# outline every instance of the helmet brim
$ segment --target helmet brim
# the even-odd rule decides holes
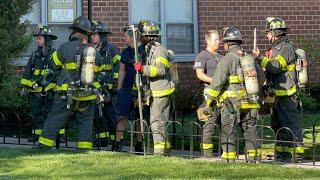
[[[284,34],[290,34],[291,33],[291,29],[289,28],[285,28],[287,29],[280,29],[278,30],[282,30],[286,33]],[[262,30],[261,32],[267,34],[269,32],[273,30],[268,29],[264,29],[266,30]]]
[[[41,36],[47,36],[52,40],[56,40],[57,38],[58,37],[54,35],[40,34],[33,34],[34,37]]]

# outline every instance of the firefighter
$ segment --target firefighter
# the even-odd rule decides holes
[[[205,33],[205,41],[207,45],[206,49],[200,52],[197,56],[195,60],[194,69],[196,69],[196,74],[199,80],[201,80],[204,86],[204,88],[208,88],[218,64],[219,59],[223,56],[217,52],[220,44],[220,40],[218,31],[214,30],[210,30]],[[205,157],[212,157],[213,153],[213,144],[212,140],[214,131],[214,127],[219,116],[219,112],[218,108],[215,108],[213,113],[205,122],[203,126],[203,138],[202,147],[203,153]]]
[[[95,77],[101,64],[101,58],[99,52],[96,51],[94,47],[88,45],[89,38],[91,30],[91,23],[86,17],[81,16],[76,18],[70,28],[71,32],[69,41],[63,44],[54,52],[52,56],[56,77],[57,84],[56,89],[57,93],[54,98],[53,107],[46,120],[43,131],[39,139],[40,147],[53,147],[56,143],[56,132],[65,125],[69,116],[73,115],[76,119],[78,132],[77,137],[78,138],[77,145],[78,149],[92,149],[92,140],[91,136],[92,132],[92,126],[94,115],[94,102],[103,102],[103,98],[99,91],[101,86]]]
[[[147,79],[145,83],[144,94],[146,95],[150,94],[149,99],[147,96],[146,98],[149,103],[150,107],[150,119],[151,129],[153,134],[154,152],[156,154],[164,155],[170,147],[170,143],[168,137],[166,125],[169,120],[171,101],[171,96],[175,90],[175,86],[171,79],[170,72],[171,65],[167,50],[159,43],[160,33],[160,29],[158,25],[154,22],[147,20],[141,20],[138,25],[138,29],[140,33],[140,40],[142,45],[145,46],[146,59],[142,59],[143,65],[141,61],[134,64],[135,70],[142,73],[142,75]]]
[[[271,47],[264,55],[260,54],[259,50],[253,51],[252,55],[257,59],[261,67],[265,69],[268,80],[267,84],[270,88],[270,92],[275,95],[275,104],[273,110],[272,119],[275,132],[282,128],[279,132],[278,140],[287,141],[294,141],[298,143],[296,144],[285,142],[278,142],[276,146],[277,158],[280,161],[287,162],[292,160],[292,153],[296,152],[296,160],[301,162],[304,151],[303,144],[301,119],[298,108],[299,108],[299,103],[296,68],[295,69],[297,57],[295,53],[295,49],[291,43],[287,36],[289,30],[283,19],[279,18],[267,18],[267,26],[265,30],[266,36],[271,45]],[[283,129],[285,127],[289,128],[294,134],[293,138],[290,131]]]
[[[97,123],[96,126],[98,131],[95,138],[99,138],[101,145],[105,146],[107,143],[107,138],[109,137],[111,141],[112,146],[114,147],[115,140],[115,136],[116,120],[114,106],[115,102],[114,102],[116,94],[119,65],[120,55],[120,50],[114,45],[108,42],[108,35],[113,34],[107,30],[107,24],[103,22],[99,21],[92,21],[92,42],[95,47],[99,52],[101,56],[102,63],[99,69],[98,81],[99,81],[102,87],[102,93],[105,98],[103,109],[103,117],[99,117],[98,109],[96,108],[95,118]]]
[[[124,42],[128,47],[123,50],[121,56],[119,73],[117,99],[117,115],[118,121],[116,135],[116,140],[115,151],[122,151],[122,145],[120,141],[123,135],[123,131],[127,120],[132,120],[131,114],[134,109],[133,95],[135,92],[134,87],[136,72],[134,68],[134,61],[135,63],[134,54],[135,50],[134,49],[134,42],[133,31],[129,28],[124,28]],[[142,147],[142,137],[141,133],[137,133],[136,140],[135,152],[143,152]],[[141,132],[139,121],[135,121],[136,129],[137,132]]]
[[[46,26],[39,24],[34,34],[38,45],[37,51],[33,52],[29,59],[22,78],[19,84],[23,85],[23,90],[27,89],[29,93],[31,99],[32,113],[34,120],[34,125],[32,131],[33,137],[28,140],[33,141],[38,139],[38,137],[42,132],[43,125],[49,111],[52,105],[53,97],[53,89],[56,85],[53,79],[54,79],[53,68],[51,62],[51,57],[54,50],[52,46],[52,41],[58,38],[54,35],[53,35],[50,29]]]
[[[239,124],[243,131],[244,141],[245,139],[246,156],[248,161],[253,162],[261,157],[261,150],[259,146],[256,120],[258,112],[260,106],[255,98],[247,93],[249,89],[245,89],[243,79],[239,74],[241,69],[246,67],[241,67],[241,62],[244,57],[248,57],[241,47],[242,41],[242,37],[240,31],[234,27],[227,27],[223,29],[222,39],[226,55],[220,59],[219,63],[211,81],[209,88],[205,90],[207,96],[207,100],[202,106],[205,113],[210,114],[211,110],[210,103],[221,104],[221,141],[223,153],[220,156],[230,162],[234,162],[236,157],[236,130],[235,125]],[[256,71],[252,71],[246,75],[256,77]],[[251,57],[253,63],[250,66],[254,68],[255,66],[253,57]],[[254,87],[258,87],[257,83]]]

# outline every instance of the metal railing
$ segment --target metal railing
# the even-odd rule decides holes
[[[277,154],[276,147],[277,143],[291,143],[293,148],[300,144],[307,150],[304,161],[313,166],[320,166],[320,163],[318,163],[320,150],[319,146],[320,144],[317,139],[318,134],[320,131],[317,127],[320,123],[320,118],[313,120],[312,127],[311,129],[301,129],[302,133],[308,130],[311,135],[307,142],[302,143],[296,141],[296,136],[292,130],[286,127],[281,128],[276,131],[273,130],[271,126],[263,125],[263,118],[259,118],[258,121],[261,121],[257,128],[259,138],[255,141],[243,138],[237,125],[234,130],[236,138],[236,143],[231,145],[236,146],[236,160],[248,161],[246,150],[242,142],[245,140],[256,146],[256,144],[261,144],[261,148],[264,153],[261,160],[259,159],[256,161],[263,162],[270,162],[277,163],[276,158]],[[177,112],[175,117],[170,120],[166,125],[166,133],[161,136],[168,137],[171,147],[171,151],[168,151],[167,155],[172,156],[177,156],[191,158],[196,158],[204,156],[201,144],[203,141],[203,123],[197,120],[195,114],[193,120],[187,121],[182,113]],[[14,115],[9,119],[0,111],[0,138],[1,136],[0,144],[8,144],[32,146],[37,146],[36,137],[32,134],[32,130],[35,124],[35,120],[31,115],[24,119],[21,119],[18,113],[13,113]],[[134,136],[141,132],[135,131],[136,121],[129,121],[124,131],[126,147],[123,151],[130,153],[139,153],[147,155],[153,154],[153,142],[152,135],[160,132],[152,132],[150,123],[146,121],[143,122],[145,128],[144,137],[144,152],[135,152],[134,149],[135,140]],[[225,133],[229,137],[230,133],[221,131],[220,125],[212,124],[214,128],[214,135],[212,136],[213,142],[216,145],[214,149],[214,158],[219,159],[222,152],[221,134]],[[65,143],[57,143],[57,148],[75,148],[75,143],[70,139],[68,132],[72,128],[68,122],[66,126]],[[277,139],[278,135],[283,131],[287,131],[291,134],[293,141],[281,141]],[[110,150],[110,147],[104,148],[97,144],[93,149],[100,150]],[[291,163],[296,163],[295,159],[296,153],[294,150],[292,154],[294,161]],[[34,141],[29,143],[27,137],[33,137]],[[229,146],[231,142],[224,143]],[[100,141],[99,137],[94,140]],[[241,150],[243,145],[244,149]]]

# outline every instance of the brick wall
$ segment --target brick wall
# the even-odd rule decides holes
[[[291,28],[292,32],[289,37],[293,40],[298,38],[314,39],[319,37],[320,33],[320,0],[270,0],[266,1],[262,0],[214,0],[216,1],[208,0],[198,0],[198,10],[199,32],[199,43],[202,50],[205,46],[204,37],[204,33],[210,29],[216,29],[221,31],[222,28],[226,26],[235,26],[239,28],[245,40],[244,45],[244,49],[249,50],[253,49],[253,31],[255,27],[259,30],[257,33],[257,43],[260,49],[264,50],[268,47],[268,43],[264,35],[261,31],[265,28],[267,17],[280,17],[284,18],[288,26]],[[310,81],[313,83],[319,83],[319,78],[317,75],[320,69],[319,65],[310,67]],[[319,62],[319,58],[314,59],[309,59],[310,64],[316,64]]]
[[[123,34],[123,28],[127,27],[128,25],[128,0],[92,0],[92,19],[94,20],[98,20],[106,22],[109,30],[114,33],[109,36],[109,41],[113,43],[118,47],[123,48],[124,44],[122,40]],[[88,2],[87,0],[83,0],[83,13],[86,17],[87,16],[88,8]]]

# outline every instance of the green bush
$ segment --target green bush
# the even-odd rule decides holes
[[[0,85],[6,76],[11,73],[12,67],[11,62],[16,58],[20,57],[22,53],[26,50],[29,45],[31,41],[32,36],[26,34],[29,23],[26,21],[21,23],[20,17],[27,14],[31,11],[34,0],[7,0],[3,1],[0,1],[0,37],[1,41],[0,46]]]
[[[0,85],[1,86],[0,93],[1,94],[0,99],[0,110],[4,113],[11,114],[12,112],[16,112],[20,115],[26,115],[29,111],[30,113],[30,104],[28,99],[26,95],[22,96],[19,95],[20,89],[19,85],[18,84],[20,80],[21,77],[18,75],[9,75],[11,76],[6,76]]]
[[[316,99],[311,96],[309,96],[311,95],[303,92],[300,92],[299,94],[303,104],[303,108],[309,110],[316,110],[318,108],[318,104]]]

